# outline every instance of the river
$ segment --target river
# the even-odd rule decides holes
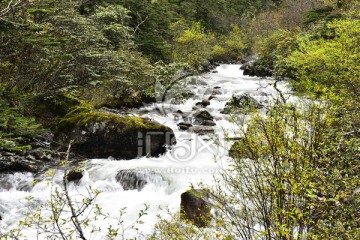
[[[140,219],[145,223],[138,226],[142,234],[150,234],[159,214],[166,218],[167,214],[162,208],[168,208],[170,212],[178,212],[180,207],[180,195],[192,185],[202,182],[211,186],[214,176],[226,167],[229,147],[232,139],[239,137],[237,124],[234,124],[230,115],[221,113],[233,95],[248,94],[264,104],[277,94],[274,88],[269,85],[275,80],[271,79],[243,76],[240,65],[224,65],[217,67],[214,72],[204,74],[198,77],[197,83],[188,85],[194,96],[185,101],[176,103],[168,102],[148,105],[138,110],[134,110],[132,114],[152,119],[171,128],[175,134],[177,142],[167,153],[157,158],[146,157],[130,160],[112,159],[89,159],[83,163],[84,177],[77,183],[69,182],[69,195],[76,201],[88,195],[89,186],[101,192],[95,200],[103,213],[109,215],[106,219],[102,217],[92,221],[93,225],[101,228],[99,232],[90,233],[90,227],[85,229],[86,235],[91,239],[106,239],[108,226],[119,227],[119,211],[125,208],[121,217],[123,226],[130,226],[137,219],[139,211],[144,208],[144,204],[148,205],[147,215]],[[35,176],[29,173],[0,174],[0,211],[2,232],[17,227],[19,222],[30,212],[30,216],[34,216],[35,210],[41,207],[43,216],[50,216],[48,200],[57,187],[61,188],[64,170],[60,167],[40,176]],[[179,110],[184,114],[190,114],[194,112],[194,106],[203,100],[208,100],[212,96],[208,106],[203,108],[213,116],[216,126],[206,127],[204,134],[200,134],[179,130],[178,123],[184,121],[179,114]],[[143,173],[147,183],[139,192],[137,189],[125,191],[115,178],[119,171],[128,169]],[[22,229],[24,237],[19,239],[41,239],[36,227]],[[137,236],[139,232],[128,228],[124,233],[126,238]],[[285,92],[289,92],[285,83],[279,83],[278,88]],[[94,216],[93,210],[89,217]],[[70,213],[64,213],[65,218]]]

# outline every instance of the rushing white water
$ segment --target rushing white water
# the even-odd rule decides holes
[[[269,85],[275,80],[243,76],[240,65],[222,65],[216,68],[216,72],[203,74],[200,78],[205,81],[207,85],[188,85],[196,96],[177,105],[171,104],[161,106],[168,110],[161,114],[156,110],[159,106],[154,104],[145,107],[139,111],[133,113],[150,118],[173,129],[177,139],[177,144],[165,154],[157,158],[145,157],[131,160],[111,159],[90,159],[84,163],[84,177],[76,184],[72,182],[69,185],[69,194],[75,199],[80,199],[87,194],[89,186],[101,192],[95,201],[101,207],[103,212],[113,216],[105,219],[101,218],[93,221],[94,225],[101,227],[101,231],[92,234],[90,239],[106,239],[106,232],[109,224],[115,228],[119,222],[117,218],[121,209],[127,208],[121,218],[125,227],[132,224],[136,219],[140,210],[144,208],[144,204],[150,205],[148,214],[141,219],[146,223],[138,227],[146,234],[151,232],[159,214],[166,215],[159,207],[163,208],[168,207],[171,212],[177,212],[180,207],[180,195],[192,185],[201,182],[211,185],[213,174],[217,174],[226,164],[227,150],[230,144],[224,140],[224,133],[229,133],[230,137],[237,137],[237,125],[232,123],[229,115],[220,113],[234,94],[248,93],[258,100],[263,102],[276,95],[276,91]],[[61,186],[64,171],[60,166],[54,173],[36,177],[29,173],[0,174],[0,214],[2,218],[0,224],[4,231],[14,228],[25,217],[27,212],[33,213],[36,208],[47,202],[56,188]],[[177,124],[183,120],[176,117],[176,111],[193,112],[193,108],[198,101],[209,99],[213,89],[217,89],[218,93],[214,98],[210,100],[210,105],[204,108],[215,118],[215,136],[220,140],[221,146],[214,144],[213,134],[200,135],[179,130]],[[116,180],[116,176],[120,170],[135,170],[154,172],[145,177],[148,183],[139,191],[135,189],[126,191]],[[37,229],[23,229],[23,234],[29,239],[36,239]],[[126,238],[139,234],[135,231],[129,230],[124,233]],[[285,83],[278,83],[278,88],[285,92],[288,91]],[[26,201],[31,196],[31,205]],[[49,216],[50,212],[44,211],[42,213]]]

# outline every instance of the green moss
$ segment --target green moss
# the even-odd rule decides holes
[[[168,131],[167,127],[160,125],[148,120],[139,117],[131,116],[120,116],[115,114],[104,112],[97,111],[88,106],[77,106],[72,108],[72,110],[62,118],[58,125],[58,131],[68,132],[77,126],[82,127],[86,126],[89,123],[107,123],[107,127],[111,130],[121,129],[122,132],[130,131],[134,130],[139,131],[155,131],[153,130],[162,131]]]
[[[71,96],[60,93],[56,93],[54,94],[43,94],[35,96],[28,100],[26,104],[26,110],[28,115],[35,116],[39,122],[46,126],[50,127],[56,124],[60,118],[64,117],[69,111],[71,109],[75,106],[81,105],[78,100]]]

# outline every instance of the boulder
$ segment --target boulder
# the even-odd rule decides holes
[[[16,155],[7,155],[3,153],[3,155],[0,155],[0,172],[36,172],[44,168],[44,163],[36,159],[35,158],[31,159]]]
[[[206,120],[201,124],[204,126],[216,126],[216,123],[214,121],[210,120]]]
[[[240,108],[255,107],[253,108],[259,109],[263,107],[264,106],[260,103],[254,98],[247,94],[241,94],[239,95],[234,95],[233,94],[230,105]]]
[[[145,185],[149,183],[157,184],[161,184],[165,181],[164,180],[161,175],[159,175],[154,172],[150,172],[138,170],[134,170],[128,169],[130,170],[120,170],[115,177],[117,182],[122,186],[125,191],[130,190],[136,190],[141,191],[144,187]]]
[[[196,122],[197,121],[202,122],[206,120],[210,120],[212,121],[214,119],[212,115],[207,111],[205,110],[200,110],[202,111],[198,111],[192,115]]]
[[[192,222],[195,226],[200,227],[208,227],[212,219],[211,210],[212,205],[209,200],[210,194],[206,190],[198,189],[192,189],[181,194],[180,213],[181,218],[185,220]]]
[[[263,105],[258,101],[254,98],[247,94],[242,94],[238,95],[233,95],[233,96],[230,102],[226,103],[225,108],[221,113],[225,114],[229,114],[231,111],[231,110],[235,108],[235,110],[237,109],[241,110],[252,109],[259,109],[263,107]]]
[[[256,62],[250,62],[243,64],[240,68],[242,71],[243,69],[243,75],[245,75],[261,77],[273,76],[273,72],[264,64],[258,61],[254,61]]]
[[[72,182],[72,181],[76,183],[78,183],[82,177],[83,177],[84,173],[82,169],[74,169],[70,170],[66,175],[66,178],[68,182]]]
[[[203,108],[210,105],[210,101],[208,100],[203,100],[200,102],[198,102],[194,105],[197,107],[202,107]]]
[[[66,148],[71,140],[72,146],[71,151],[79,156],[87,158],[107,158],[110,156],[123,159],[131,159],[144,156],[157,156],[166,152],[167,146],[175,143],[175,137],[173,132],[170,128],[149,120],[133,116],[113,114],[113,113],[95,111],[86,107],[76,107],[66,115],[59,123],[53,138],[65,148]]]
[[[178,123],[177,126],[178,126],[180,130],[184,130],[185,131],[189,129],[191,126],[192,128],[192,124],[184,122],[180,122],[182,123]]]

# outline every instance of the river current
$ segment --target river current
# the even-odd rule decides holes
[[[143,157],[131,160],[114,159],[110,156],[106,159],[89,159],[83,163],[84,177],[77,183],[69,182],[69,195],[75,200],[80,200],[88,195],[89,186],[101,192],[94,201],[108,218],[101,217],[90,222],[101,230],[90,234],[90,227],[84,229],[88,239],[106,239],[107,230],[110,224],[114,228],[119,227],[119,218],[123,221],[122,225],[126,227],[132,225],[137,218],[140,210],[144,208],[145,204],[149,206],[147,213],[141,220],[145,223],[138,226],[142,234],[148,234],[152,232],[154,225],[158,220],[157,215],[168,216],[164,209],[168,208],[170,212],[177,212],[180,208],[180,195],[194,185],[200,182],[211,185],[214,176],[227,166],[228,151],[233,139],[239,137],[238,125],[234,124],[230,115],[221,113],[234,95],[248,94],[260,102],[265,104],[278,94],[271,84],[275,81],[270,78],[245,77],[239,65],[224,65],[218,67],[212,72],[198,76],[196,81],[187,86],[193,93],[193,98],[175,103],[169,101],[161,104],[151,104],[133,112],[132,114],[152,119],[171,128],[175,134],[177,142],[167,153],[159,157]],[[61,189],[64,170],[60,167],[40,176],[29,173],[0,174],[0,224],[2,233],[18,226],[18,222],[24,219],[29,212],[32,217],[36,210],[41,207],[43,216],[51,216],[48,200],[57,187]],[[214,117],[215,126],[206,126],[205,131],[199,133],[180,130],[177,124],[185,120],[178,116],[180,111],[184,114],[191,114],[198,103],[208,99],[212,96],[208,106],[202,107]],[[143,173],[147,183],[141,189],[127,190],[118,182],[116,175],[122,170],[131,170]],[[25,237],[19,239],[42,239],[36,228],[23,228],[22,232]],[[135,237],[139,232],[129,228],[124,233],[125,238]],[[290,93],[285,84],[280,82],[277,87],[284,92]],[[87,217],[93,217],[94,208]],[[119,216],[119,211],[123,211],[122,217]],[[65,213],[64,217],[70,215]],[[123,235],[117,238],[122,239]]]

